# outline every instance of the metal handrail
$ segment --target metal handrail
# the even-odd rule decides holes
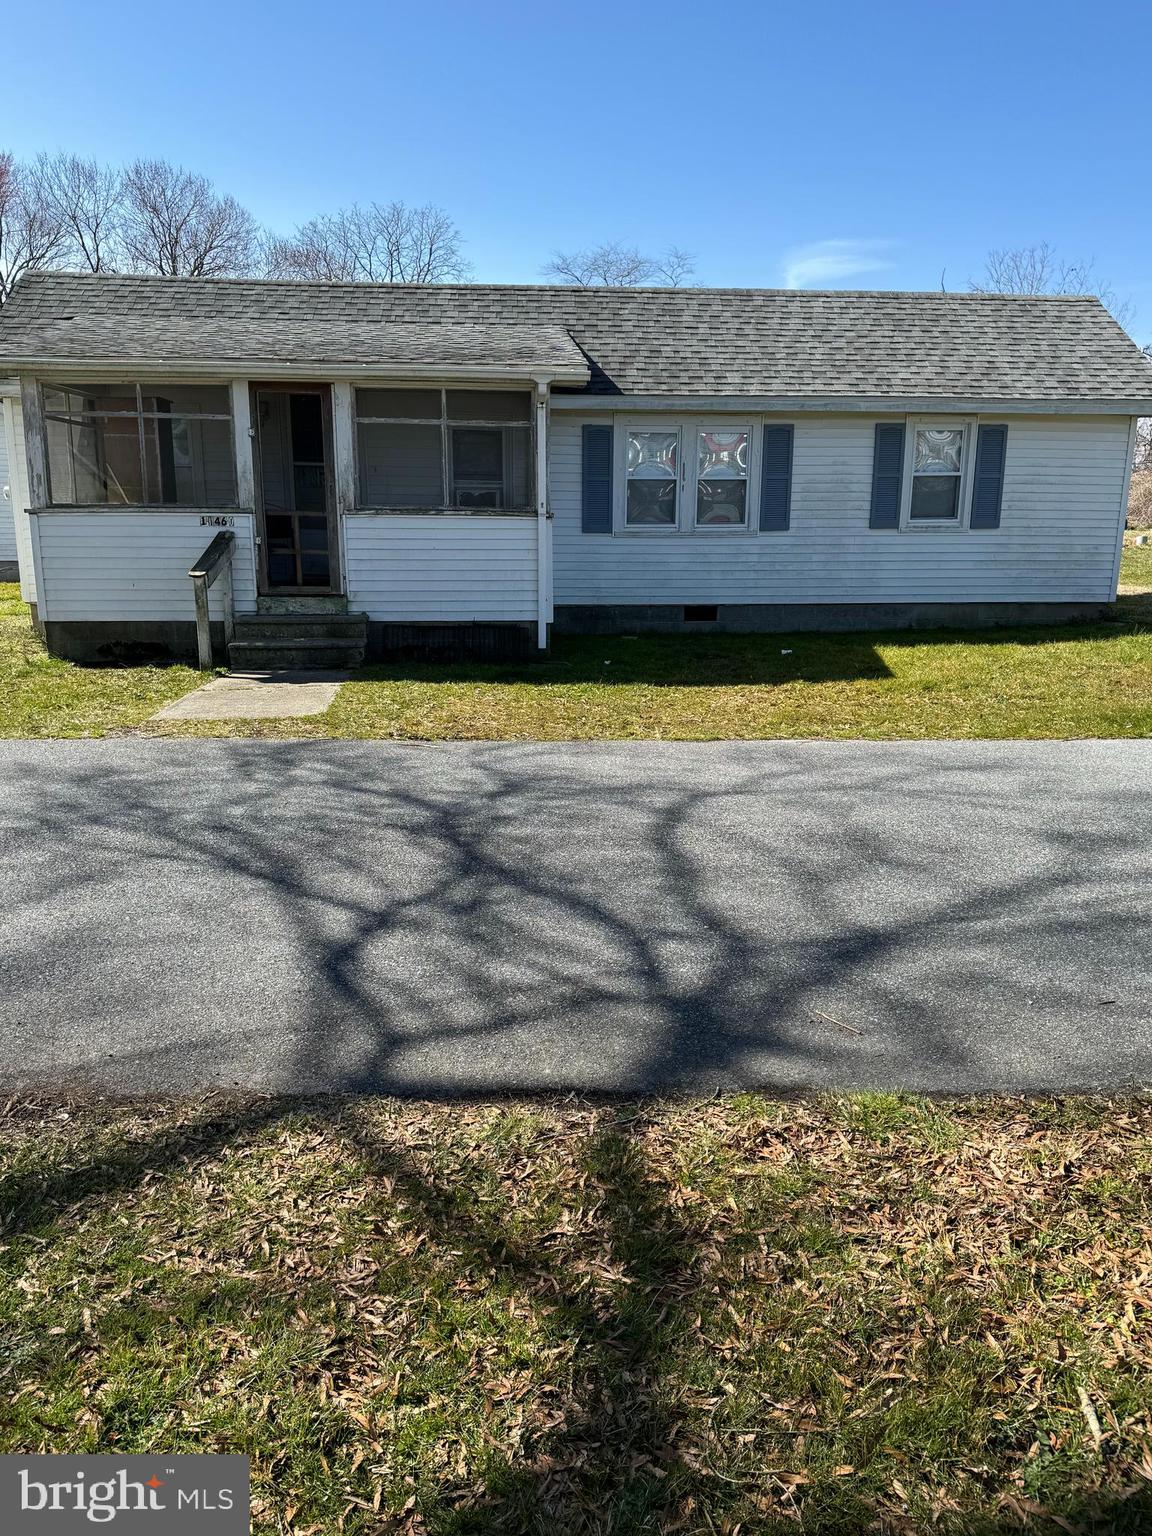
[[[196,617],[198,664],[202,670],[212,669],[213,661],[209,609],[209,589],[222,574],[227,582],[224,594],[224,627],[226,644],[231,642],[235,634],[232,562],[235,534],[230,531],[222,531],[215,536],[188,573],[193,583]]]

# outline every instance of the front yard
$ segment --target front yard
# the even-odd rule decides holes
[[[558,637],[547,661],[516,666],[438,666],[400,663],[363,669],[321,717],[278,721],[144,724],[159,706],[195,687],[205,675],[185,666],[84,668],[47,657],[36,639],[14,588],[0,588],[0,737],[98,736],[140,730],[153,734],[411,739],[474,739],[995,738],[1127,737],[1152,735],[1152,606],[1145,597],[1123,598],[1110,622],[1065,628],[831,635]]]
[[[700,1102],[438,1104],[385,1101],[81,1104],[9,1102],[0,1116],[0,1451],[232,1451],[252,1456],[257,1536],[651,1533],[860,1533],[1144,1532],[1152,1528],[1152,1110],[1149,1100],[937,1103],[882,1096],[790,1105],[746,1096]]]
[[[163,704],[203,682],[205,675],[187,667],[82,668],[48,656],[32,630],[26,606],[20,600],[17,585],[0,583],[0,738],[97,736],[138,724]]]

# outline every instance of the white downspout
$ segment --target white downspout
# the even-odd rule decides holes
[[[547,650],[552,603],[552,535],[551,516],[548,505],[548,437],[550,376],[536,377],[535,416],[537,539],[537,643],[540,650]]]

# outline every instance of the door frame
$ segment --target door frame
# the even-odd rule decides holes
[[[257,539],[260,543],[257,564],[257,590],[260,595],[305,596],[343,595],[342,568],[336,495],[336,472],[334,446],[333,391],[331,384],[290,381],[254,381],[249,381]],[[322,429],[325,475],[325,512],[328,530],[329,584],[305,586],[271,585],[268,578],[267,553],[268,548],[264,506],[259,401],[260,393],[318,395],[322,404]]]

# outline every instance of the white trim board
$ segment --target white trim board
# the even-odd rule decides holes
[[[896,419],[910,415],[1053,416],[1152,416],[1152,400],[1091,400],[1056,401],[1046,400],[960,399],[845,397],[697,396],[671,397],[573,394],[552,396],[552,410],[594,416],[607,412],[721,413],[778,415],[787,418],[809,413],[867,415],[881,419],[889,417]]]

